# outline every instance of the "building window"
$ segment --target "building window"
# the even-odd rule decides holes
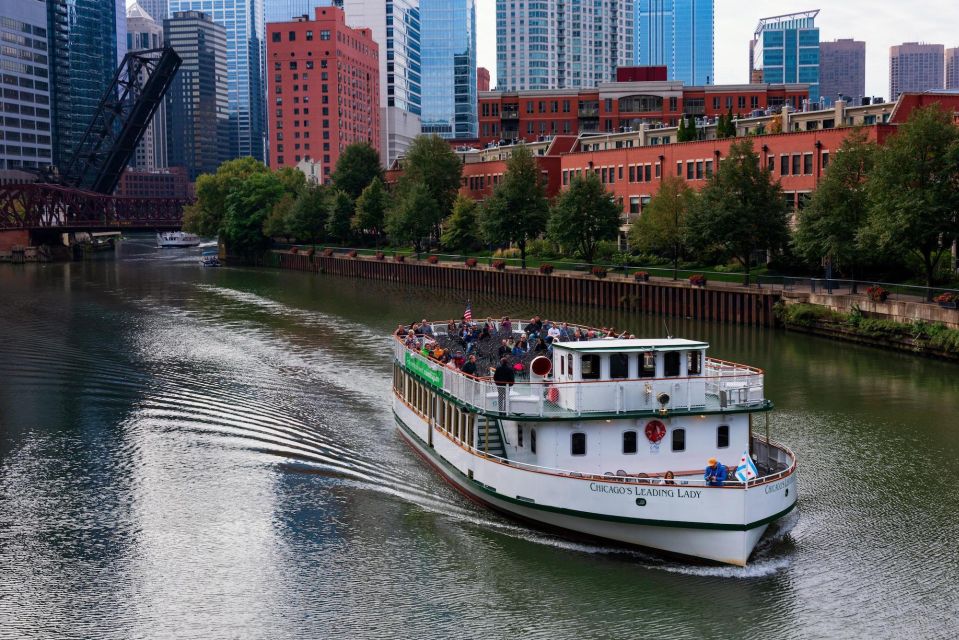
[[[311,30],[307,30],[306,33],[305,37],[307,41],[312,41],[313,39],[313,31]]]
[[[587,380],[599,379],[600,375],[600,357],[596,354],[584,354],[581,359],[582,371],[582,379]]]
[[[792,154],[792,175],[799,175],[801,167],[801,154]]]
[[[648,163],[644,167],[644,180],[647,182],[651,181],[651,167]],[[659,178],[659,165],[657,165],[657,170],[656,174]]]
[[[686,161],[686,180],[694,180],[694,161]]]
[[[677,111],[678,107],[678,102],[677,97],[670,97],[669,100],[669,112],[673,112]]]
[[[789,176],[789,155],[782,155],[780,158],[780,172],[781,176]]]
[[[582,456],[586,455],[586,434],[581,432],[571,434],[571,455],[576,456]]]
[[[629,200],[629,213],[632,215],[638,215],[640,212],[640,200],[639,196],[631,196]]]
[[[829,152],[822,152],[821,157],[821,161],[823,170],[825,170],[827,167],[829,163]]]
[[[328,30],[321,30],[320,33],[320,40],[330,40],[330,31]]]
[[[624,379],[629,377],[629,362],[628,355],[623,353],[614,353],[610,355],[610,379]]]
[[[717,448],[729,448],[729,425],[722,425],[717,427]]]
[[[628,180],[631,184],[632,183],[636,182],[636,166],[634,165],[629,165],[629,169]]]
[[[276,43],[281,42],[281,33],[279,32],[273,32],[271,35],[272,42]]]
[[[289,31],[288,34],[288,41],[292,42],[296,40],[296,32],[294,31]]]
[[[771,155],[767,157],[767,162],[768,170],[771,174],[775,172],[775,157]]]
[[[671,450],[674,452],[678,452],[685,451],[686,446],[685,439],[685,429],[680,428],[672,430],[671,443]]]
[[[682,177],[683,173],[683,162],[681,161],[677,161],[677,171],[676,173],[677,177]]]
[[[638,450],[637,435],[637,431],[627,431],[623,433],[623,454],[629,455],[636,454]]]
[[[737,105],[739,109],[744,109],[746,105],[745,96],[738,96]]]
[[[803,155],[803,173],[806,175],[811,175],[813,172],[813,156],[810,152]]]

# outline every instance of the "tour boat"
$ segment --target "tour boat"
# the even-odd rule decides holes
[[[158,248],[177,248],[198,246],[202,240],[196,235],[180,231],[175,232],[170,232],[158,233],[156,237]]]
[[[604,337],[579,341],[554,341],[546,354],[537,356],[513,385],[499,386],[481,370],[474,377],[424,354],[423,337],[394,337],[393,412],[400,431],[413,448],[453,486],[472,499],[520,519],[581,534],[708,561],[744,566],[767,527],[793,510],[797,501],[795,454],[768,436],[768,414],[774,406],[764,395],[764,373],[761,369],[706,357],[707,343],[678,338],[646,339]],[[710,457],[728,468],[727,480],[706,482],[704,470]],[[513,323],[506,334],[496,322],[493,345],[524,332],[526,323]],[[446,336],[446,322],[429,324],[437,341],[459,348],[455,336]]]

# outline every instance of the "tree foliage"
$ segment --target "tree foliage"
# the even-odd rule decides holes
[[[417,252],[421,251],[433,230],[436,223],[436,214],[437,206],[428,188],[422,182],[401,180],[386,219],[386,230],[393,244],[411,244]]]
[[[481,221],[481,228],[487,241],[494,244],[516,243],[520,251],[523,269],[526,265],[526,249],[529,241],[538,237],[545,231],[549,213],[544,182],[535,159],[526,147],[521,146],[514,150],[507,163],[506,172],[492,194],[484,203]]]
[[[235,184],[233,189],[226,195],[225,210],[221,227],[222,237],[232,251],[239,255],[253,257],[266,248],[270,240],[264,233],[264,224],[274,207],[284,195],[284,186],[273,172],[255,172],[244,180]]]
[[[796,253],[810,264],[816,265],[826,257],[840,273],[853,277],[868,257],[870,250],[859,236],[868,219],[869,207],[867,180],[875,165],[877,150],[864,131],[853,131],[843,142],[829,166],[806,208],[799,213],[797,229],[792,242]]]
[[[214,174],[203,174],[198,177],[195,185],[196,201],[185,208],[183,229],[201,236],[212,237],[220,234],[226,210],[228,196],[238,188],[246,179],[255,174],[269,173],[269,168],[264,164],[250,157],[245,157],[222,163]]]
[[[662,179],[659,191],[643,209],[641,216],[630,225],[629,242],[631,247],[640,251],[671,259],[676,270],[680,257],[687,251],[688,239],[687,217],[697,195],[683,179],[677,176],[667,176]]]
[[[355,231],[370,236],[378,243],[385,224],[385,219],[389,201],[389,195],[384,186],[383,182],[378,178],[374,178],[372,182],[363,190],[355,204],[355,214],[352,220],[352,226]]]
[[[325,228],[327,234],[332,241],[342,243],[350,239],[352,229],[351,224],[354,213],[354,202],[345,191],[336,189],[328,199],[328,211]]]
[[[867,187],[870,207],[867,235],[878,243],[881,248],[891,251],[910,252],[922,261],[927,286],[933,286],[937,267],[959,234],[959,130],[952,121],[952,112],[945,110],[938,103],[914,111],[908,121],[901,126],[896,134],[889,138],[879,154]]]
[[[448,250],[468,252],[476,249],[480,244],[477,210],[478,208],[474,200],[461,194],[455,200],[452,213],[443,223],[443,229],[441,240],[443,247]]]
[[[369,143],[353,143],[344,148],[339,157],[335,168],[331,176],[334,186],[348,194],[352,200],[357,199],[365,188],[375,179],[383,180],[383,169],[380,163],[379,154]]]
[[[293,234],[291,233],[292,223],[292,210],[297,200],[296,195],[289,193],[284,193],[279,200],[273,207],[263,226],[263,231],[266,236],[272,238],[279,237],[290,238]]]
[[[789,239],[786,207],[780,185],[773,181],[767,167],[760,168],[759,158],[753,149],[752,141],[747,139],[732,144],[728,155],[696,199],[688,217],[688,226],[691,239],[701,248],[721,245],[745,268],[745,282],[748,286],[752,253],[762,249],[776,250],[782,248]]]
[[[308,242],[314,245],[325,238],[328,211],[329,187],[317,185],[308,185],[300,194],[296,200],[289,214],[289,231],[292,236],[301,241]]]
[[[451,213],[453,203],[459,190],[461,181],[462,163],[453,151],[447,141],[435,135],[420,135],[413,140],[402,163],[403,173],[402,181],[420,183],[427,191],[431,200],[435,203],[433,213],[435,226]]]
[[[548,236],[567,251],[576,253],[589,263],[593,262],[598,244],[602,241],[616,239],[620,224],[621,209],[616,203],[611,193],[607,191],[596,174],[591,172],[581,177],[574,177],[568,188],[557,197],[549,217],[548,228]]]

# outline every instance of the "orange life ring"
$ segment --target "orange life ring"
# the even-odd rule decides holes
[[[558,388],[554,386],[550,386],[547,391],[547,399],[551,402],[557,402],[559,398],[559,392]]]
[[[666,427],[663,422],[656,420],[652,420],[645,426],[645,435],[650,442],[655,444],[661,441],[664,437],[666,433]]]

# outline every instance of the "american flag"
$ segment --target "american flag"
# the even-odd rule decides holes
[[[465,322],[472,322],[472,314],[471,305],[469,301],[467,301],[464,313],[463,318]]]

